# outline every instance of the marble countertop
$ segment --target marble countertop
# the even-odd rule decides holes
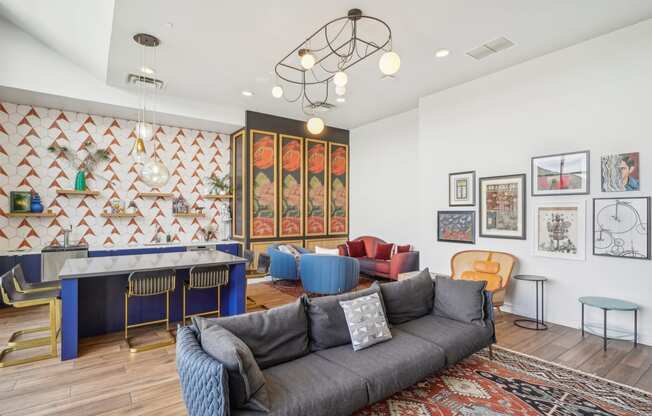
[[[247,263],[246,259],[218,251],[197,251],[193,252],[163,253],[117,256],[67,259],[59,275],[60,279],[68,279],[87,278],[128,274],[134,271],[146,271],[166,269],[186,269],[196,265],[225,265]]]
[[[124,245],[115,245],[109,246],[93,245],[89,246],[88,251],[99,251],[122,250],[137,249],[156,248],[179,247],[192,247],[208,245],[229,244],[240,243],[232,240],[225,240],[221,241],[217,240],[212,240],[210,241],[175,242],[167,243],[153,243]],[[34,248],[26,250],[0,250],[0,256],[16,256],[41,253],[42,248]]]

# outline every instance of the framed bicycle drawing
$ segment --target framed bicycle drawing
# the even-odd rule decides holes
[[[650,225],[650,197],[633,197],[629,198],[593,198],[593,254],[600,256],[640,259],[650,260],[651,242]]]

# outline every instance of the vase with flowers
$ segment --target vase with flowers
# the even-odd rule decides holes
[[[55,143],[47,148],[49,151],[67,160],[77,171],[74,189],[78,191],[83,191],[87,190],[86,178],[87,174],[91,173],[99,163],[110,159],[110,152],[106,149],[97,149],[94,143],[90,140],[86,140],[80,147],[78,151],[76,152],[65,146],[61,146]]]
[[[213,174],[206,178],[208,183],[209,191],[210,195],[226,195],[230,189],[230,182],[228,176],[223,177],[219,177],[215,174]]]

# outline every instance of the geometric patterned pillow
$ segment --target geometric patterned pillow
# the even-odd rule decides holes
[[[392,338],[381,303],[381,301],[377,293],[345,301],[339,302],[344,311],[352,342],[353,350],[357,351]]]

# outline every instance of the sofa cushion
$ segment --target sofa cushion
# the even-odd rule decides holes
[[[382,305],[382,301],[378,293],[372,293],[372,294],[349,300],[344,300],[338,301],[344,312],[352,342],[353,351],[358,351],[387,340],[391,339],[392,335],[389,329]]]
[[[342,346],[321,351],[314,353],[340,366],[343,371],[348,370],[353,372],[364,378],[367,382],[368,393],[370,403],[381,400],[412,385],[437,371],[445,366],[445,359],[444,350],[430,342],[396,329],[391,340],[373,346],[367,349],[355,352],[348,346]]]
[[[380,287],[390,323],[393,325],[400,324],[420,317],[430,313],[433,307],[433,283],[428,268],[426,268],[413,277],[399,281],[380,284],[376,281],[373,286]]]
[[[268,410],[269,403],[253,398],[260,389],[265,389],[265,379],[263,374],[256,362],[252,352],[245,343],[229,331],[218,325],[211,325],[200,331],[200,341],[202,349],[209,355],[216,359],[226,367],[228,373],[229,395],[229,400],[232,406],[240,408],[251,401],[246,407],[263,411]]]
[[[258,364],[262,369],[300,357],[309,353],[308,322],[304,306],[304,300],[301,298],[290,304],[281,306],[265,311],[218,318],[204,318],[194,317],[193,320],[200,331],[213,324],[217,324],[225,328],[244,341],[251,350]]]
[[[390,261],[380,260],[368,257],[358,258],[360,266],[360,270],[368,273],[373,275],[377,272],[389,274],[390,266]]]
[[[440,316],[463,322],[484,326],[484,290],[486,285],[486,281],[477,281],[457,280],[442,278],[435,280],[435,289],[433,315]]]
[[[364,241],[347,241],[346,244],[349,256],[357,258],[361,257],[365,257],[367,254],[365,248],[365,246]]]
[[[307,312],[309,324],[310,347],[312,351],[316,351],[328,348],[352,343],[344,312],[338,302],[342,300],[348,300],[374,293],[379,293],[377,288],[369,288],[363,290],[332,296],[312,298],[306,300]]]
[[[375,259],[380,260],[390,260],[394,246],[395,245],[391,243],[387,244],[383,243],[378,243],[376,247]]]
[[[318,246],[316,246],[315,249],[315,254],[331,255],[338,256],[339,252],[338,248],[326,248]]]
[[[411,250],[411,245],[407,244],[409,245],[397,245],[396,248],[396,253],[403,253],[410,252]]]
[[[396,327],[400,330],[421,338],[430,342],[442,348],[446,355],[446,365],[449,366],[489,345],[493,342],[493,325],[480,326],[461,322],[437,316],[427,315],[418,319],[410,321]],[[395,333],[398,329],[393,329]]]

